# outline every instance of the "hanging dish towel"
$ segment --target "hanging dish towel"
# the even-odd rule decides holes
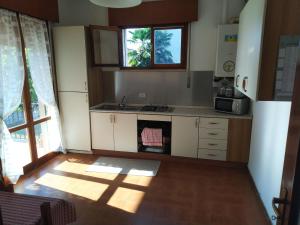
[[[141,135],[142,137],[142,139],[143,145],[148,146],[158,147],[162,147],[163,146],[162,139],[162,129],[146,128],[144,128]]]

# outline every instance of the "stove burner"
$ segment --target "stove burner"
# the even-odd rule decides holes
[[[141,110],[141,111],[154,112],[172,112],[173,110],[173,108],[171,107],[165,106],[149,105],[145,105],[147,106],[143,106]]]

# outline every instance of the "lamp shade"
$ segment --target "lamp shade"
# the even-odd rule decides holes
[[[91,0],[89,1],[97,5],[110,8],[127,8],[136,6],[141,4],[142,2],[142,0]]]

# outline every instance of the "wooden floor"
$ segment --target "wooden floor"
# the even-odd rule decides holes
[[[69,154],[67,155],[60,155],[41,168],[24,177],[15,187],[15,192],[62,198],[73,202],[76,207],[78,219],[75,225],[265,225],[269,224],[260,201],[257,196],[251,182],[247,169],[228,168],[197,163],[170,161],[162,161],[157,177],[152,178],[85,172],[86,167],[96,160],[98,156],[90,155]]]

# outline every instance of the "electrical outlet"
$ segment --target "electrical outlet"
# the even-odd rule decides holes
[[[140,98],[146,98],[146,93],[139,93],[138,96]]]

